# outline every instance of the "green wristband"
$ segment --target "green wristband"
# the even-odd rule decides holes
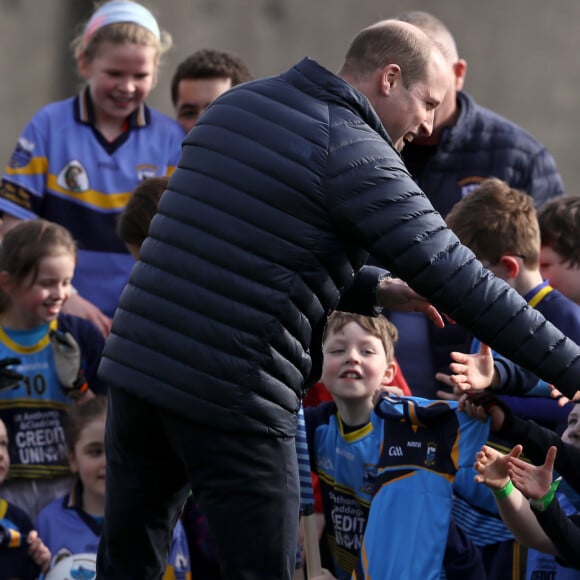
[[[548,491],[545,495],[538,499],[530,499],[529,502],[531,507],[537,511],[544,512],[552,502],[554,498],[562,478],[559,477],[553,481]]]
[[[501,499],[506,497],[510,495],[514,488],[514,486],[511,480],[511,478],[506,485],[499,489],[492,489],[492,493],[496,498]]]

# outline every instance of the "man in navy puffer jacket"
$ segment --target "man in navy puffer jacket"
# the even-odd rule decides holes
[[[186,138],[179,167],[171,178],[116,313],[100,369],[100,377],[109,383],[106,516],[98,557],[98,579],[161,577],[172,528],[190,486],[198,496],[217,544],[224,578],[291,579],[297,539],[298,481],[293,437],[301,394],[310,381],[319,378],[311,366],[327,314],[337,306],[342,295],[368,279],[368,268],[357,274],[370,250],[390,271],[497,350],[572,394],[580,382],[580,349],[549,324],[504,283],[492,277],[458,241],[409,175],[398,152],[406,141],[432,130],[433,112],[447,90],[441,75],[444,57],[424,33],[407,23],[384,21],[364,30],[352,41],[339,77],[307,58],[281,75],[237,86],[215,100]],[[388,306],[394,285],[374,279],[359,292],[359,313],[373,312],[378,303]]]

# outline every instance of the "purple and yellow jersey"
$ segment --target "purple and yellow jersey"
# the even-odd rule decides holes
[[[94,128],[94,113],[88,89],[84,89],[78,96],[47,105],[35,114],[20,136],[4,173],[0,189],[0,211],[20,219],[44,218],[62,225],[70,231],[78,244],[79,256],[73,283],[81,295],[99,307],[105,314],[112,316],[121,291],[126,283],[134,261],[116,234],[116,220],[136,186],[145,178],[172,174],[179,160],[184,131],[174,120],[143,104],[129,117],[127,130],[113,142],[109,142]]]

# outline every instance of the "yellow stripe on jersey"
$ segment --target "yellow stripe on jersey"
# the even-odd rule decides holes
[[[51,173],[48,177],[48,188],[62,195],[81,202],[86,206],[91,206],[106,210],[120,210],[124,208],[132,194],[131,192],[126,192],[111,194],[106,194],[93,190],[89,190],[81,192],[73,192],[58,185],[56,176]]]
[[[46,347],[49,343],[49,337],[48,332],[40,341],[33,345],[29,346],[24,346],[17,343],[8,336],[0,323],[0,341],[13,351],[22,354],[29,354],[37,352]],[[57,320],[55,319],[50,322],[49,330],[57,330],[58,326]]]
[[[48,159],[45,157],[32,157],[27,165],[23,167],[16,167],[16,168],[8,166],[5,169],[5,173],[8,175],[37,175],[35,174],[45,175],[48,171]]]

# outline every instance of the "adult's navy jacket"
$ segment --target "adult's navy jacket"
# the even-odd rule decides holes
[[[336,307],[343,290],[349,287],[370,250],[389,270],[496,349],[571,394],[580,382],[580,349],[549,324],[504,283],[492,277],[450,231],[409,174],[367,99],[343,80],[307,58],[281,75],[240,85],[217,99],[185,139],[179,166],[171,178],[116,313],[100,367],[100,377],[110,384],[186,417],[218,428],[285,436],[294,434],[299,399],[309,381],[318,378],[312,371],[310,349],[319,350],[319,336],[327,314]],[[370,300],[360,309],[371,312]]]
[[[414,178],[429,198],[434,207],[444,216],[448,214],[452,206],[486,178],[496,177],[505,181],[512,187],[525,192],[533,197],[536,207],[543,205],[547,200],[564,194],[564,187],[554,159],[545,147],[520,126],[475,102],[471,96],[464,92],[459,92],[457,96],[460,115],[455,125],[444,129],[435,153],[425,162],[426,147],[410,144],[404,148],[403,157]]]

